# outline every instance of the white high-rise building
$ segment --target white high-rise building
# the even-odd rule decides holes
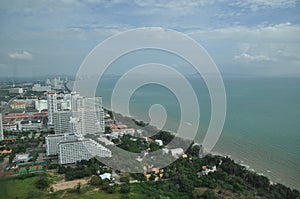
[[[47,109],[48,109],[48,105],[47,100],[36,100],[35,103],[35,109],[39,111],[41,111]]]
[[[105,125],[104,112],[103,108],[101,108],[99,114],[100,129],[101,130],[99,131],[104,133],[105,131]]]
[[[71,92],[71,107],[72,111],[77,111],[77,102],[78,98],[82,98],[83,97],[78,94],[79,93],[74,92]]]
[[[61,104],[61,110],[71,110],[71,100],[62,100],[60,104]]]
[[[82,136],[79,131],[79,119],[75,117],[71,117],[70,120],[70,132],[78,136]]]
[[[0,141],[4,140],[3,128],[2,115],[0,112]]]
[[[58,153],[58,143],[61,142],[72,141],[77,140],[77,137],[73,134],[60,134],[56,135],[47,135],[49,136],[45,137],[46,147],[46,154],[47,156],[52,155],[57,155]]]
[[[58,111],[57,110],[57,95],[55,91],[50,91],[48,92],[47,93],[47,100],[48,116],[48,124],[52,125],[54,124],[53,120],[54,112]]]
[[[60,134],[71,133],[71,126],[70,119],[72,115],[71,111],[57,111],[53,113],[53,119],[55,134]]]
[[[58,82],[57,78],[54,78],[53,80],[53,84],[54,88],[57,88],[58,86]]]
[[[104,112],[102,106],[102,97],[85,98],[75,93],[72,93],[72,107],[73,117],[78,119],[78,127],[77,132],[82,135],[99,133],[103,133],[105,130],[104,116]]]
[[[111,157],[111,151],[105,147],[91,139],[79,139],[75,141],[61,142],[58,145],[58,152],[59,154],[58,159],[58,163],[61,164],[68,164],[75,163],[78,161],[84,160],[88,160],[94,157]]]
[[[104,112],[102,106],[102,97],[86,98],[81,96],[75,92],[72,92],[71,95],[65,96],[63,101],[70,102],[72,111],[57,111],[57,97],[55,92],[48,92],[47,98],[48,110],[48,115],[55,127],[55,135],[50,135],[46,137],[46,143],[47,155],[54,155],[58,154],[58,160],[59,164],[68,164],[83,160],[88,160],[91,158],[96,156],[101,157],[111,157],[111,151],[95,141],[91,139],[83,138],[83,135],[99,133],[104,132],[105,128],[104,119]]]

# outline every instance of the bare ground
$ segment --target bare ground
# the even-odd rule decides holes
[[[88,180],[84,179],[76,179],[78,180],[68,181],[62,180],[54,183],[54,184],[50,185],[53,187],[54,192],[56,191],[68,189],[73,188],[75,188],[79,182],[82,185],[86,185],[88,182]]]

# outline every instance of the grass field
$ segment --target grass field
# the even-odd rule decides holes
[[[109,194],[103,191],[95,190],[95,187],[91,187],[89,186],[81,188],[80,194],[73,189],[68,189],[55,192],[50,194],[48,190],[40,190],[35,187],[35,183],[38,179],[38,176],[28,178],[24,179],[9,178],[0,180],[0,199],[28,199],[26,198],[35,199],[50,199],[54,198],[73,199],[97,199],[101,198],[110,199],[118,199],[122,196],[118,192],[113,194]],[[48,174],[50,181],[54,180],[60,180],[61,178],[60,176],[54,175],[50,173],[50,175]]]
[[[38,193],[39,191],[39,194],[41,197],[42,198],[44,194],[44,193],[36,188],[34,184],[38,179],[38,178],[36,175],[35,177],[31,177],[26,179],[11,179],[1,180],[0,185],[0,198],[7,199],[13,199],[20,198],[18,199],[27,198],[29,192],[32,191]]]
[[[72,193],[68,192],[65,193],[61,191],[59,192],[58,197],[59,199],[63,194],[64,194],[63,199],[103,199],[120,199],[121,195],[119,193],[109,194],[103,191],[94,191],[90,188],[83,188],[80,194],[76,193]]]

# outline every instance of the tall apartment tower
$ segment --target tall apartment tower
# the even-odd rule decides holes
[[[55,134],[61,134],[72,133],[71,130],[71,125],[70,120],[72,116],[72,112],[70,111],[57,111],[53,113],[53,119]]]
[[[72,112],[73,118],[77,118],[78,120],[77,129],[77,133],[82,135],[89,134],[102,133],[105,131],[104,116],[104,112],[102,106],[102,99],[103,98],[99,97],[86,98],[74,93],[72,95]]]
[[[78,110],[77,106],[78,106],[77,102],[78,100],[83,98],[83,97],[79,95],[79,94],[75,92],[71,92],[71,107],[72,111],[77,111]]]
[[[4,140],[3,127],[2,119],[2,115],[0,112],[0,141]]]
[[[57,110],[57,95],[55,91],[51,91],[47,92],[47,99],[48,115],[48,123],[49,125],[53,125],[54,124],[53,120],[54,112],[58,111]]]
[[[63,142],[74,141],[78,139],[74,134],[59,134],[55,135],[51,134],[45,137],[46,149],[46,154],[47,156],[52,155],[57,155],[58,153],[58,146],[59,142]]]

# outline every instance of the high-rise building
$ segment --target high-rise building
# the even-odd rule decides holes
[[[72,107],[73,117],[78,119],[77,132],[82,135],[99,133],[103,133],[105,131],[104,116],[104,112],[102,106],[102,98],[100,97],[86,98],[79,95],[75,93],[72,93]]]
[[[62,134],[71,133],[71,126],[70,119],[72,116],[72,112],[70,111],[57,111],[53,113],[53,119],[55,134]]]
[[[76,163],[77,161],[86,160],[96,156],[101,157],[111,157],[111,151],[95,141],[91,139],[82,138],[85,134],[95,134],[104,132],[104,112],[102,106],[102,97],[89,98],[85,98],[74,92],[69,96],[65,96],[64,100],[71,102],[71,107],[72,111],[57,111],[57,97],[55,93],[48,93],[47,97],[49,106],[48,116],[52,116],[52,124],[54,124],[55,130],[55,135],[50,135],[46,137],[46,143],[47,155],[58,155],[58,160],[59,164],[65,164]],[[53,106],[56,106],[56,111],[51,111],[54,110]]]
[[[50,135],[46,136],[45,140],[46,144],[46,154],[47,156],[52,155],[57,155],[58,153],[58,143],[63,141],[64,142],[77,140],[77,137],[73,134],[60,134],[56,135]]]
[[[84,160],[88,160],[94,157],[111,157],[111,151],[105,147],[95,141],[91,139],[79,139],[75,141],[61,142],[58,145],[58,152],[59,154],[58,159],[58,163],[61,164],[68,164],[75,163],[78,161]]]
[[[37,100],[33,103],[35,103],[35,109],[39,111],[40,111],[44,110],[48,108],[48,105],[47,100]]]
[[[2,115],[0,112],[0,141],[4,140],[3,128]]]
[[[77,101],[80,97],[81,98],[83,97],[78,94],[79,93],[74,92],[71,92],[71,107],[72,111],[77,111],[78,110],[77,107]]]
[[[54,112],[58,111],[57,110],[57,95],[55,91],[51,91],[47,92],[47,100],[48,116],[48,123],[49,125],[53,125],[54,124],[53,120]]]
[[[101,108],[99,114],[100,129],[101,130],[99,131],[104,133],[105,131],[105,125],[104,112],[103,108]]]

